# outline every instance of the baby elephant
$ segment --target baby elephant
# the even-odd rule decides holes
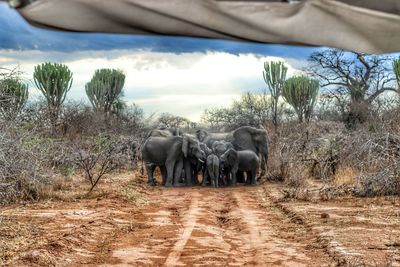
[[[224,169],[228,168],[231,175],[232,183],[234,185],[236,185],[237,179],[237,172],[242,171],[247,173],[247,181],[248,183],[250,178],[250,184],[255,185],[256,183],[256,179],[257,173],[259,166],[259,159],[257,155],[253,151],[249,150],[237,151],[231,148],[222,155],[220,159],[220,163]]]
[[[211,154],[207,157],[206,162],[206,166],[202,183],[203,186],[207,185],[206,184],[208,179],[210,179],[211,185],[214,187],[219,187],[219,173],[220,163],[219,159],[216,155],[212,154]]]

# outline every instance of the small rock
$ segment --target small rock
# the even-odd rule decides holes
[[[330,217],[328,213],[321,213],[321,218],[324,219],[328,219]]]
[[[33,250],[31,254],[32,256],[33,257],[39,257],[40,253],[39,251],[35,250],[34,251]]]
[[[64,228],[72,228],[76,226],[73,224],[68,223],[64,225]]]

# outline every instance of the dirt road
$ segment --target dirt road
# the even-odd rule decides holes
[[[230,188],[175,188],[147,187],[144,180],[120,175],[120,185],[112,181],[108,184],[104,183],[91,197],[18,204],[0,208],[0,266],[233,266],[400,266],[400,226],[399,199],[395,197],[367,198],[344,197],[327,201],[281,199],[285,185],[281,183],[267,183],[253,187],[241,186]],[[68,187],[65,192],[70,193],[73,187]]]
[[[3,245],[8,246],[9,252],[6,256],[8,266],[194,266],[332,266],[333,261],[324,250],[318,245],[317,238],[304,226],[295,222],[273,204],[265,194],[263,187],[238,186],[234,188],[156,188],[144,189],[148,199],[148,204],[138,206],[118,196],[110,196],[94,199],[83,199],[76,202],[63,202],[41,203],[12,207],[0,211],[4,219],[3,233],[9,232]]]
[[[222,189],[202,188],[186,189],[188,188],[162,190],[160,195],[155,196],[151,205],[145,207],[141,212],[142,216],[138,223],[138,229],[129,234],[116,238],[110,248],[109,258],[103,264],[108,266],[205,266],[328,266],[332,262],[324,252],[313,244],[313,237],[298,225],[294,225],[277,210],[270,206],[267,199],[263,196],[261,187],[238,187]]]

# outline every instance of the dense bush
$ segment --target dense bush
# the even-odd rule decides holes
[[[49,181],[51,172],[50,164],[51,152],[54,151],[53,146],[53,142],[49,139],[43,138],[33,130],[27,130],[22,127],[3,123],[0,127],[0,204],[2,204],[19,199],[25,199],[34,200],[39,198],[39,193],[41,186]],[[47,165],[43,163],[48,163]]]
[[[400,154],[399,117],[395,116],[391,120],[382,118],[380,124],[374,122],[374,127],[360,127],[356,130],[350,130],[346,128],[344,123],[326,122],[315,122],[308,124],[283,125],[278,133],[272,132],[271,137],[270,178],[285,180],[289,186],[296,187],[304,185],[304,180],[308,178],[315,178],[320,179],[329,186],[341,186],[340,181],[336,181],[338,172],[350,172],[348,177],[340,177],[349,181],[353,193],[360,196],[400,195]],[[390,114],[396,114],[395,110]]]

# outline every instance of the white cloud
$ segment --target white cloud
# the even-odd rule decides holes
[[[242,54],[236,55],[222,52],[192,53],[183,53],[179,54],[132,50],[98,51],[92,51],[68,53],[31,51],[8,51],[2,50],[0,54],[0,66],[9,67],[19,64],[21,69],[28,77],[32,77],[34,66],[45,61],[55,61],[67,64],[74,74],[74,82],[68,97],[79,100],[86,98],[84,88],[86,82],[90,80],[95,70],[99,68],[115,68],[123,70],[127,75],[125,85],[125,99],[129,102],[134,102],[142,106],[147,113],[162,112],[168,112],[198,121],[204,109],[206,108],[227,106],[244,91],[256,91],[266,87],[262,77],[263,63],[267,60],[284,60],[288,67],[288,77],[300,71],[291,66],[293,61],[298,69],[306,62],[296,60],[250,54]]]

